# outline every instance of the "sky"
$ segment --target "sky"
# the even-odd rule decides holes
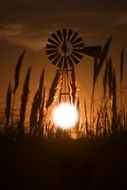
[[[113,60],[114,67],[119,67],[120,52],[123,47],[127,48],[127,1],[125,0],[118,1],[114,0],[87,0],[89,1],[81,0],[66,0],[62,1],[58,0],[1,0],[0,3],[0,102],[4,101],[5,97],[5,93],[7,85],[10,80],[11,80],[13,84],[13,77],[15,65],[18,57],[21,52],[25,49],[26,51],[22,73],[21,85],[23,81],[26,70],[31,64],[32,68],[32,75],[33,79],[31,83],[31,91],[35,89],[42,69],[45,65],[47,74],[46,75],[48,83],[50,83],[53,75],[49,73],[55,73],[55,68],[49,61],[46,55],[45,51],[45,47],[47,40],[51,33],[52,33],[59,29],[66,28],[72,29],[77,32],[83,37],[85,45],[94,45],[99,44],[103,45],[110,35],[113,35],[113,40],[111,48],[109,54]],[[79,81],[82,92],[87,96],[89,95],[90,91],[89,89],[92,84],[92,76],[93,60],[85,55],[81,62],[76,68],[77,76],[77,80]]]

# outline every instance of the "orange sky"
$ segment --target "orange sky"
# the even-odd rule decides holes
[[[31,64],[32,70],[31,92],[34,91],[38,83],[39,76],[45,64],[46,68],[47,86],[51,81],[56,68],[51,64],[49,62],[45,52],[45,47],[47,40],[51,33],[64,27],[75,30],[82,36],[86,45],[92,45],[101,44],[103,45],[110,35],[113,35],[113,42],[109,54],[113,59],[113,64],[117,71],[118,76],[118,71],[120,55],[120,51],[122,48],[127,46],[127,1],[123,0],[119,2],[113,0],[109,1],[91,0],[87,1],[82,0],[74,1],[60,1],[56,0],[52,1],[46,0],[1,0],[0,3],[0,103],[5,102],[5,94],[9,80],[13,81],[14,68],[18,57],[24,48],[26,51],[20,84],[21,89],[26,70]],[[82,96],[89,98],[91,92],[90,88],[92,85],[92,74],[93,60],[87,56],[84,57],[76,69],[78,82],[80,83],[80,89]],[[124,74],[126,77],[127,64],[125,64]]]

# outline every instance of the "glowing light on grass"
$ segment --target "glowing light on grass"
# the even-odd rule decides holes
[[[58,127],[65,129],[70,128],[74,126],[78,120],[78,112],[76,108],[77,107],[75,107],[72,105],[68,103],[62,103],[58,105],[58,107],[57,105],[53,111],[52,118],[53,116],[53,121],[57,126]]]

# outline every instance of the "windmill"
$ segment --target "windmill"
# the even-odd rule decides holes
[[[60,94],[59,98],[59,102],[64,101],[64,102],[68,101],[70,96],[69,89],[69,72],[72,71],[72,68],[79,63],[82,58],[83,58],[84,54],[90,56],[94,58],[100,58],[101,54],[101,46],[85,46],[83,38],[76,32],[70,29],[62,29],[60,30],[55,31],[57,32],[52,33],[50,37],[49,36],[48,41],[46,45],[46,51],[49,61],[51,61],[51,63],[58,67],[58,70],[61,69],[62,75],[62,80]]]

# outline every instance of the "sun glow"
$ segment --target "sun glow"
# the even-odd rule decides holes
[[[74,126],[78,120],[78,112],[75,106],[72,105],[68,103],[62,103],[58,105],[58,107],[57,105],[53,111],[52,115],[53,121],[58,127],[65,129],[70,128]]]

